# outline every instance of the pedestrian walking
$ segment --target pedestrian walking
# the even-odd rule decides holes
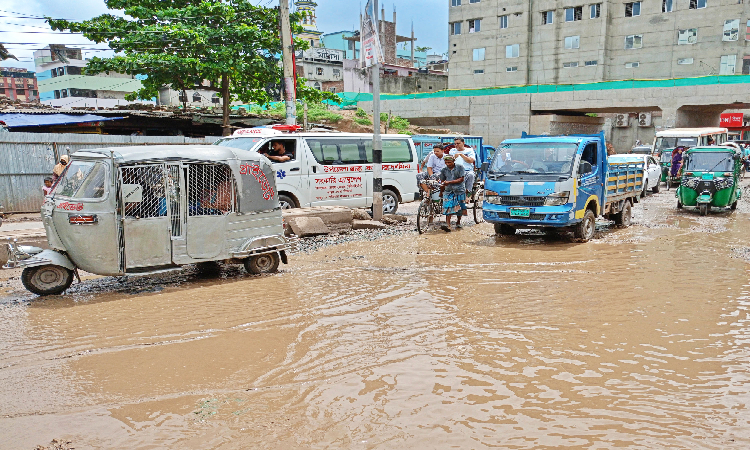
[[[440,175],[441,187],[441,195],[443,198],[443,213],[446,217],[446,225],[440,228],[449,233],[451,230],[451,216],[456,215],[456,229],[462,228],[461,222],[461,218],[467,214],[466,199],[466,192],[464,186],[464,181],[465,171],[464,167],[456,164],[453,156],[448,155],[443,158],[446,165],[441,171]]]

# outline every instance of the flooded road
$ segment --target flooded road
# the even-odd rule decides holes
[[[27,449],[64,437],[77,448],[185,448],[189,449],[298,448],[396,449],[415,448],[603,449],[608,448],[749,448],[750,440],[750,266],[738,250],[747,246],[750,210],[744,197],[739,211],[702,217],[691,211],[677,212],[673,192],[664,192],[638,204],[633,228],[608,230],[586,245],[537,235],[497,238],[487,223],[452,233],[409,234],[370,242],[353,242],[294,257],[281,274],[254,278],[234,269],[215,277],[181,276],[176,284],[149,282],[139,295],[111,280],[99,289],[74,288],[68,295],[34,300],[14,284],[0,289],[0,448]]]

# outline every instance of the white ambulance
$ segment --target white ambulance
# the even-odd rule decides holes
[[[372,134],[337,133],[333,132],[286,132],[268,127],[237,130],[232,136],[219,139],[215,145],[270,154],[273,143],[279,142],[283,144],[287,154],[294,155],[290,161],[274,162],[273,166],[276,171],[276,183],[282,208],[318,206],[345,206],[353,208],[370,208],[373,202],[373,181]],[[395,213],[400,203],[411,202],[420,199],[416,180],[417,168],[417,158],[414,144],[408,135],[389,135],[382,135],[383,149],[383,203],[384,213]]]

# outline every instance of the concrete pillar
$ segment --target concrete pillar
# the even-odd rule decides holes
[[[718,127],[720,123],[720,116],[726,107],[712,106],[708,105],[699,107],[691,106],[662,106],[662,125],[663,129],[674,128]]]

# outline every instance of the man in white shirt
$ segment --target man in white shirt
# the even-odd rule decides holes
[[[426,171],[417,174],[417,181],[425,193],[429,196],[429,185],[424,181],[429,180],[438,181],[441,170],[447,166],[443,160],[445,155],[441,144],[435,144],[433,148],[433,153],[430,154],[425,165]]]
[[[450,151],[450,155],[454,157],[457,165],[462,165],[465,170],[464,183],[467,194],[471,193],[475,179],[474,169],[475,167],[476,155],[472,147],[466,147],[464,138],[459,136],[454,139],[455,148]]]

